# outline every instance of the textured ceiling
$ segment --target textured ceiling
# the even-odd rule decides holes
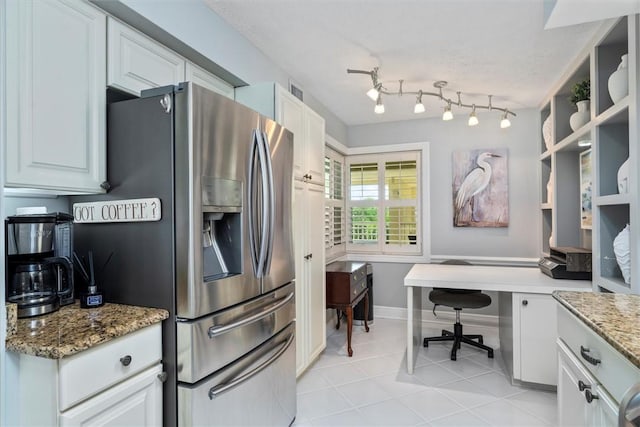
[[[381,82],[390,90],[398,90],[398,79],[404,79],[404,91],[433,91],[433,81],[448,80],[445,96],[455,98],[455,91],[461,91],[463,103],[487,104],[489,94],[493,94],[493,106],[512,108],[538,107],[572,60],[576,57],[598,28],[598,23],[588,23],[543,31],[543,0],[204,0],[212,9],[247,38],[286,72],[303,88],[348,125],[416,119],[413,109],[415,97],[411,95],[383,97],[387,112],[381,116],[373,113],[374,103],[363,94],[371,87],[371,79],[365,75],[346,74],[346,68],[369,70],[378,66]],[[443,104],[435,98],[424,97],[428,115],[440,115]]]

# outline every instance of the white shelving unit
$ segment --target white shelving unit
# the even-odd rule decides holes
[[[614,20],[607,21],[542,105],[540,109],[541,124],[551,115],[553,121],[551,146],[548,150],[541,138],[540,173],[541,187],[540,198],[541,247],[544,255],[548,254],[550,246],[574,246],[593,248],[593,290],[627,293],[640,293],[640,282],[637,278],[640,256],[638,224],[638,184],[640,176],[638,170],[638,137],[639,117],[638,74],[640,21],[638,15],[631,15]],[[569,125],[569,118],[575,110],[568,100],[571,85],[588,77],[591,82],[590,122],[573,132]],[[592,149],[592,229],[581,228],[580,153]],[[626,224],[631,224],[631,284],[625,283],[614,255],[613,241]],[[608,91],[608,78],[617,69],[623,54],[628,54],[629,94],[617,102],[613,102]],[[617,171],[628,157],[630,174],[629,193],[618,194]],[[554,177],[552,198],[547,199],[547,183],[552,172]],[[580,142],[590,140],[591,146],[583,146]]]

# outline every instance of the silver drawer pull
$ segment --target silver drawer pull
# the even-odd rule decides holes
[[[132,361],[132,357],[130,355],[126,355],[126,356],[120,358],[120,361],[123,366],[129,366]]]
[[[291,292],[287,297],[283,298],[275,304],[268,306],[261,311],[253,315],[245,317],[235,322],[229,324],[218,326],[213,326],[208,329],[208,334],[209,338],[213,338],[218,335],[225,333],[233,329],[243,326],[261,319],[273,313],[288,303],[294,296],[294,292]]]

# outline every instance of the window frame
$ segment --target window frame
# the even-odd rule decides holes
[[[346,249],[348,254],[374,254],[386,256],[408,255],[423,256],[422,200],[423,182],[422,177],[423,171],[421,151],[415,150],[402,150],[404,151],[350,155],[346,157],[345,182],[347,186],[346,197],[346,204],[347,234]],[[398,161],[416,161],[416,179],[417,191],[415,199],[386,199],[385,195],[386,175],[386,163]],[[415,244],[386,244],[386,209],[396,207],[414,207],[416,211],[416,232],[417,238]],[[350,174],[352,165],[362,163],[377,163],[377,174],[378,196],[377,200],[351,200],[351,185]],[[376,207],[378,214],[377,222],[378,240],[373,244],[361,243],[352,243],[351,238],[351,209],[355,207]]]

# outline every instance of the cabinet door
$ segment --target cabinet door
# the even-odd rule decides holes
[[[202,87],[206,88],[234,100],[234,87],[223,80],[198,66],[189,62],[186,62],[185,69],[185,81],[190,81]]]
[[[518,310],[519,316],[519,327],[514,327],[514,333],[518,334],[519,348],[520,375],[518,379],[522,381],[542,384],[557,385],[556,359],[557,355],[555,345],[557,337],[557,319],[556,302],[550,295],[532,294],[514,294],[514,310]],[[514,376],[517,371],[515,362],[514,364]],[[518,324],[518,319],[514,319],[514,323]]]
[[[106,179],[106,132],[105,53],[106,15],[86,2],[66,0],[51,1],[9,1],[6,5],[7,82],[6,103],[7,131],[6,164],[6,185],[12,187],[26,187],[88,193],[102,192],[99,185]]]
[[[596,384],[594,379],[569,352],[571,351],[561,344],[558,344],[558,384],[557,388],[558,410],[558,426],[593,426],[597,414],[596,407],[597,403],[588,404],[585,398],[584,391],[580,391],[579,384],[580,381],[589,386],[595,389]]]
[[[324,187],[313,185],[308,185],[307,190],[306,217],[307,222],[308,250],[309,259],[306,260],[307,276],[308,280],[307,287],[308,298],[309,344],[309,364],[323,351],[326,345],[326,306],[324,238]]]
[[[601,427],[613,427],[618,426],[618,406],[613,399],[601,385],[599,385],[596,390],[598,400],[594,402],[597,403],[596,418],[594,426]]]
[[[162,425],[162,383],[158,376],[162,371],[162,365],[159,364],[139,374],[60,414],[58,423],[62,426],[157,426]]]
[[[280,87],[276,87],[275,101],[276,103],[276,116],[275,120],[294,134],[294,167],[293,171],[294,179],[303,180],[303,176],[307,173],[305,164],[306,148],[304,118],[304,104],[292,95]]]
[[[295,284],[296,298],[296,371],[297,375],[301,374],[306,367],[308,358],[306,352],[308,335],[307,331],[308,323],[306,305],[307,298],[306,285],[307,281],[305,277],[306,269],[306,261],[304,257],[307,253],[306,250],[306,243],[307,239],[305,231],[306,201],[306,184],[294,179],[293,221],[295,256],[295,274],[296,280]]]
[[[151,39],[114,19],[108,18],[108,77],[107,85],[138,96],[142,90],[167,85],[176,84],[185,80],[185,62],[182,57]]]
[[[324,158],[325,136],[325,122],[323,118],[312,110],[305,106],[305,137],[306,159],[306,173],[310,176],[309,181],[316,184],[324,185]]]

